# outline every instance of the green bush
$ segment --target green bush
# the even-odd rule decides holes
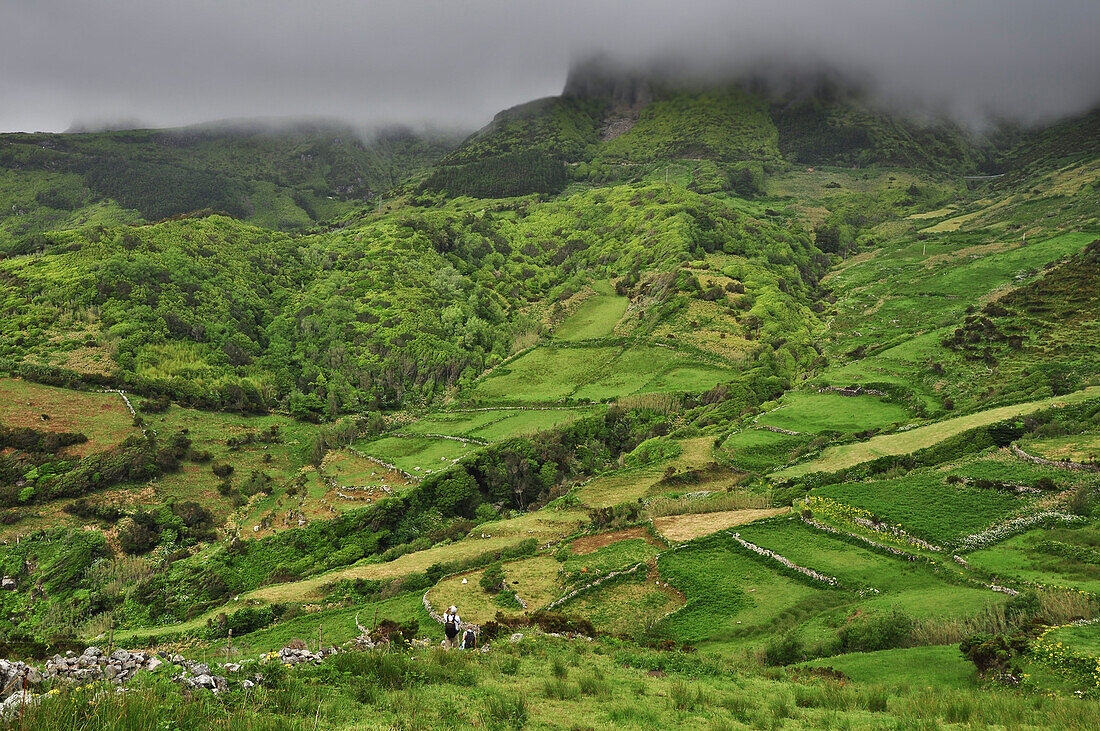
[[[887,613],[868,613],[852,620],[838,630],[839,653],[855,652],[869,652],[904,647],[909,643],[913,629],[913,618],[897,610]]]
[[[499,563],[490,566],[483,571],[479,581],[480,587],[485,591],[491,594],[495,594],[501,591],[504,587],[505,578],[502,567]]]

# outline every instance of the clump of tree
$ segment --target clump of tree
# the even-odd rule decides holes
[[[537,151],[526,151],[495,156],[456,166],[442,166],[422,185],[425,191],[444,191],[453,195],[463,195],[482,198],[500,198],[540,193],[553,194],[561,191],[567,183],[567,175],[564,163],[548,154]]]

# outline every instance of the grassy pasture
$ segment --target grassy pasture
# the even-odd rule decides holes
[[[685,596],[686,606],[659,622],[655,629],[662,635],[683,641],[718,647],[771,630],[777,616],[797,606],[828,599],[828,594],[840,598],[843,593],[825,586],[818,588],[777,573],[765,564],[732,549],[736,545],[729,533],[721,532],[692,542],[680,549],[663,553],[658,564],[660,575]]]
[[[731,374],[728,369],[708,365],[696,364],[675,366],[666,372],[658,374],[642,391],[667,392],[699,392],[707,390],[719,383],[728,379]]]
[[[507,413],[503,418],[474,430],[472,435],[483,440],[494,441],[523,435],[527,435],[561,426],[601,412],[601,407],[592,409],[516,411]]]
[[[707,513],[674,515],[654,518],[653,522],[656,529],[663,536],[671,541],[678,542],[689,541],[699,537],[768,517],[773,517],[789,511],[789,507],[775,508],[735,510]]]
[[[956,206],[947,206],[947,207],[925,212],[912,214],[906,217],[910,220],[923,220],[941,218],[950,215],[956,210]]]
[[[440,611],[451,605],[456,606],[463,621],[480,624],[492,619],[499,612],[509,615],[518,615],[524,612],[518,605],[501,603],[496,596],[488,593],[478,584],[484,570],[478,570],[450,577],[441,581],[428,591],[427,597],[435,610]],[[530,612],[540,608],[557,598],[563,591],[558,577],[559,563],[549,556],[538,556],[502,564],[508,590],[516,592],[527,604]]]
[[[629,303],[628,297],[609,294],[597,294],[584,300],[570,316],[555,329],[554,337],[568,341],[580,341],[605,337],[612,334],[615,326],[623,316]]]
[[[1082,528],[1036,529],[1010,538],[1000,543],[969,553],[966,558],[975,568],[990,572],[999,577],[1010,577],[1025,581],[1057,586],[1066,586],[1100,594],[1100,532],[1095,524]]]
[[[956,644],[895,649],[872,652],[847,654],[804,662],[798,667],[828,667],[840,671],[857,684],[896,685],[916,687],[944,687],[963,688],[976,687],[978,678],[974,666],[963,658]]]
[[[888,523],[902,525],[907,532],[937,544],[950,543],[970,534],[976,533],[1003,519],[1024,511],[1034,502],[1034,498],[999,490],[947,484],[943,475],[936,471],[918,471],[906,476],[888,480],[842,483],[815,488],[812,495],[828,498],[869,511]]]
[[[577,398],[595,400],[604,400],[637,393],[664,390],[654,387],[651,383],[656,377],[671,369],[674,364],[682,362],[682,356],[669,349],[641,346],[629,348],[618,353],[614,360],[608,363],[591,377],[580,383],[573,395]]]
[[[577,488],[577,495],[584,504],[594,507],[608,507],[635,500],[651,493],[662,478],[663,469],[656,466],[649,466],[644,468],[622,470],[595,477]]]
[[[578,554],[566,554],[566,560],[559,566],[568,581],[579,584],[588,583],[609,572],[630,568],[640,562],[646,561],[656,556],[663,547],[654,545],[652,541],[639,537],[616,541],[598,548],[594,551]]]
[[[428,616],[422,604],[422,594],[410,593],[359,606],[334,608],[300,615],[290,619],[280,621],[269,627],[250,633],[242,638],[234,638],[233,643],[236,657],[251,658],[261,653],[277,650],[285,646],[293,639],[302,639],[313,649],[317,647],[319,635],[325,646],[342,644],[358,636],[359,631],[355,624],[356,614],[364,627],[371,628],[376,621],[389,620],[401,623],[414,619],[418,620],[424,634],[429,635],[435,623]],[[224,647],[213,647],[211,656],[220,649],[224,657]]]
[[[826,448],[817,459],[782,470],[777,475],[784,477],[793,477],[817,471],[832,472],[883,456],[905,454],[930,446],[971,428],[1022,415],[1061,404],[1074,404],[1100,396],[1100,387],[1093,386],[1064,396],[1055,396],[1035,401],[990,409],[901,432],[873,437],[868,441]]]
[[[78,391],[44,385],[20,379],[2,378],[0,382],[0,422],[9,427],[29,427],[40,431],[84,433],[89,441],[68,447],[62,453],[83,456],[112,447],[131,435],[140,433],[133,425],[131,416],[119,394]],[[49,420],[41,420],[41,414],[48,414]]]
[[[855,432],[907,421],[909,416],[903,407],[876,396],[844,396],[835,393],[795,392],[784,395],[781,408],[761,415],[757,420],[757,424],[773,426],[791,431],[818,433],[827,430],[845,432]]]
[[[1084,433],[1073,435],[1040,439],[1029,439],[1021,440],[1019,445],[1022,449],[1030,454],[1052,460],[1065,460],[1084,463],[1100,461],[1100,434],[1094,433]]]
[[[1077,653],[1094,657],[1100,657],[1100,625],[1094,624],[1064,627],[1052,631],[1043,638],[1048,642],[1059,642],[1067,646]]]
[[[786,465],[792,458],[794,451],[810,442],[812,437],[805,435],[787,435],[761,429],[747,429],[730,435],[722,444],[721,449],[729,454],[733,464],[740,469],[753,472],[763,473]]]
[[[401,427],[402,432],[410,434],[425,434],[430,433],[445,434],[453,436],[472,436],[472,431],[505,418],[515,412],[508,410],[493,410],[491,411],[457,411],[451,412],[443,411],[431,413],[408,424]]]
[[[678,440],[682,451],[678,457],[660,464],[614,471],[597,476],[577,488],[577,493],[582,502],[593,507],[607,507],[649,496],[688,491],[725,489],[735,482],[729,473],[703,474],[687,488],[662,482],[666,471],[670,468],[675,471],[690,471],[704,466],[714,460],[712,439],[707,437]]]
[[[242,596],[242,600],[257,599],[269,602],[294,601],[319,597],[319,591],[325,585],[341,579],[387,579],[424,571],[434,563],[462,560],[516,545],[529,538],[535,538],[541,543],[556,541],[576,531],[586,520],[586,515],[578,511],[543,511],[529,513],[516,518],[479,525],[472,534],[463,540],[404,555],[388,563],[361,563],[298,581],[264,587]],[[484,539],[477,537],[483,533],[490,537]]]
[[[744,539],[776,552],[797,564],[838,578],[846,588],[871,587],[881,592],[867,599],[854,601],[864,608],[899,609],[915,616],[943,615],[966,616],[997,600],[997,596],[988,590],[949,583],[923,563],[908,561],[900,557],[887,556],[837,539],[827,534],[804,525],[798,518],[770,521],[743,526],[737,530]]]
[[[598,347],[566,348],[544,347],[535,349],[494,372],[477,383],[468,395],[474,401],[495,402],[550,402],[570,397],[578,399],[600,401],[638,393],[669,391],[699,391],[712,387],[730,373],[728,369],[697,363],[691,358],[668,348],[649,346],[635,346],[624,350],[602,346]]]
[[[1033,486],[1044,478],[1050,479],[1058,491],[1078,486],[1099,483],[1100,479],[1095,473],[1080,472],[1032,463],[1019,458],[1007,449],[994,449],[961,461],[949,468],[949,474],[972,479],[980,479]]]
[[[610,347],[582,348],[550,348],[540,347],[497,369],[491,374],[477,383],[470,394],[471,399],[486,401],[522,401],[539,402],[560,400],[572,394],[578,384],[585,383],[607,363],[615,358],[618,349]]]
[[[345,450],[327,452],[322,467],[325,474],[332,476],[341,485],[355,487],[369,487],[386,485],[398,491],[412,484],[404,475],[385,468],[352,452]]]
[[[357,441],[354,446],[360,451],[397,467],[413,475],[428,474],[451,466],[452,462],[476,450],[479,446],[454,440],[422,436],[399,437],[395,436],[384,436],[370,441]]]
[[[619,634],[631,635],[639,632],[648,624],[683,605],[683,596],[660,580],[653,571],[606,586],[601,586],[580,595],[566,604],[562,609],[570,614],[583,617],[592,622],[598,631]]]
[[[563,425],[600,412],[600,408],[581,408],[572,409],[541,409],[527,410],[505,409],[471,412],[434,412],[400,429],[407,434],[443,434],[451,436],[470,437],[487,441],[493,441],[530,434]]]
[[[940,342],[953,330],[949,326],[909,337],[897,344],[875,352],[867,357],[831,367],[822,374],[821,379],[830,385],[845,386],[855,383],[879,382],[896,384],[912,388],[930,410],[939,410],[942,406],[942,398],[935,392],[935,383],[928,383],[929,375],[928,362],[944,359],[946,353]]]

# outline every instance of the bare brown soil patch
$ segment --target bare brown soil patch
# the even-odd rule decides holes
[[[749,509],[697,514],[686,514],[654,518],[654,524],[657,530],[668,539],[677,542],[686,541],[731,527],[754,521],[758,519],[775,516],[789,511],[789,506],[780,508]]]
[[[114,446],[136,431],[128,410],[118,394],[78,391],[47,386],[18,379],[0,379],[0,422],[9,427],[29,427],[38,431],[82,433],[88,437],[88,442],[65,448],[61,453],[84,456]]]
[[[640,538],[653,545],[664,547],[650,532],[643,527],[632,528],[586,536],[574,540],[570,545],[570,550],[575,554],[582,555],[592,553],[603,547],[620,541]]]

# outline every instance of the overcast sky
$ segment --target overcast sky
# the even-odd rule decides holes
[[[466,129],[481,126],[502,108],[560,91],[571,60],[600,51],[632,61],[675,56],[706,70],[734,68],[761,57],[808,60],[868,74],[883,96],[915,106],[928,105],[973,120],[994,111],[1032,119],[1084,110],[1100,100],[1100,0],[547,0],[41,0],[0,0],[0,131],[62,131],[76,121],[139,120],[148,126],[171,126],[226,118],[323,116],[366,125],[408,121]]]

